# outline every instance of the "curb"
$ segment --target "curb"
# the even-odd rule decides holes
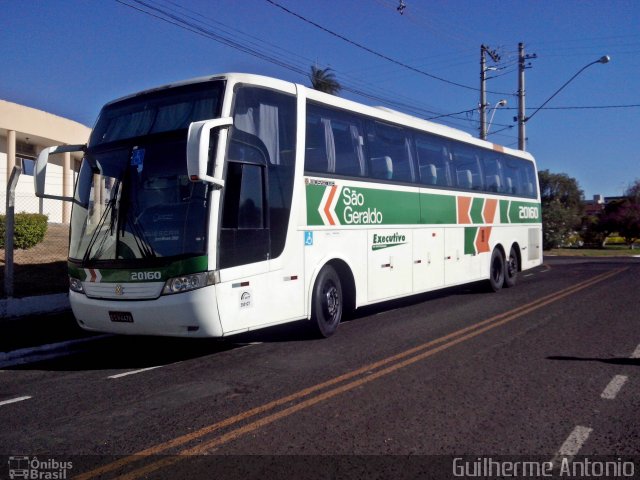
[[[53,313],[71,309],[68,294],[69,293],[56,294],[36,296],[20,298],[12,298],[0,300],[0,315],[4,318],[8,318],[48,313]]]
[[[70,355],[84,351],[81,347],[85,344],[95,341],[113,337],[115,335],[109,334],[104,334],[91,337],[72,340],[44,345],[36,347],[32,347],[15,350],[4,353],[0,353],[0,368],[22,365]]]

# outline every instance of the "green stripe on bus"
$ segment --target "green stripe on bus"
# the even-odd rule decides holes
[[[500,200],[500,222],[504,224],[509,223],[509,218],[508,214],[509,206],[510,201],[506,200]]]
[[[457,223],[456,212],[456,197],[449,195],[427,194],[420,194],[420,207],[421,209],[420,224],[453,224]]]
[[[484,223],[482,212],[484,203],[484,199],[478,197],[473,199],[473,200],[470,212],[471,219],[474,224],[480,224]]]
[[[306,184],[307,218],[307,226],[318,226],[335,224],[348,225],[376,225],[457,224],[457,195],[447,194],[423,193],[349,186],[349,185],[310,183]],[[541,219],[539,202],[499,200],[499,216],[501,224],[541,223]],[[472,224],[484,225],[483,211],[485,203],[485,197],[473,197],[469,214]],[[323,199],[326,204],[322,205]]]
[[[82,268],[71,262],[68,262],[68,271],[70,276],[85,281],[90,277],[87,271],[92,270],[99,273],[101,282],[111,283],[122,282],[120,283],[131,282],[131,273],[152,272],[160,272],[160,278],[155,278],[154,280],[163,281],[173,277],[207,271],[208,267],[208,255],[175,261],[166,266],[154,268],[145,267],[143,268],[122,268],[114,269],[94,267],[95,268]],[[144,274],[139,281],[146,282],[153,280],[145,279]]]
[[[322,219],[318,211],[324,192],[326,187],[321,185],[306,185],[307,214],[307,225],[323,225]]]
[[[478,231],[478,227],[465,227],[464,232],[465,236],[464,241],[464,254],[476,254],[475,239]]]

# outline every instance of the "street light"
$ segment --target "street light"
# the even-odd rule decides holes
[[[521,150],[524,150],[526,136],[524,133],[524,124],[527,122],[540,110],[572,81],[580,74],[586,69],[591,66],[598,63],[604,64],[608,63],[611,59],[609,55],[604,55],[599,59],[588,64],[583,67],[568,80],[557,90],[541,105],[529,116],[522,114],[522,116],[519,120],[521,124],[522,132],[522,138],[520,138]]]
[[[525,116],[524,122],[526,122],[529,120],[541,109],[562,90],[574,79],[587,68],[593,65],[598,63],[605,64],[611,60],[609,55],[605,55],[599,59],[588,64],[583,67],[566,82],[552,95],[539,107],[529,116]]]
[[[490,128],[496,111],[498,107],[502,107],[507,105],[507,99],[503,99],[496,103],[492,109],[491,115],[486,131],[487,135],[489,134]]]

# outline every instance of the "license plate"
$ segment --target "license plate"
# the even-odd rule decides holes
[[[110,311],[109,314],[111,321],[116,322],[133,323],[133,317],[131,313],[129,312],[120,312]]]

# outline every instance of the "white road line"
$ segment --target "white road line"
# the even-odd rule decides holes
[[[109,379],[116,379],[131,375],[137,374],[140,373],[159,368],[163,367],[161,366],[152,366],[154,367],[149,367],[137,370],[122,373],[113,375],[106,377]]]
[[[576,426],[569,436],[562,445],[558,451],[556,457],[573,457],[577,454],[590,435],[593,429],[589,427],[581,426]]]
[[[532,273],[528,274],[525,274],[524,277],[530,277],[535,275]]]
[[[630,358],[635,359],[640,359],[640,343],[636,348],[632,354]]]
[[[601,398],[605,399],[609,399],[613,400],[617,395],[625,383],[628,379],[628,376],[622,375],[615,375],[609,383],[602,393]]]
[[[3,401],[0,401],[0,406],[18,402],[30,399],[31,398],[33,398],[30,396],[21,396],[23,397],[19,397]]]

